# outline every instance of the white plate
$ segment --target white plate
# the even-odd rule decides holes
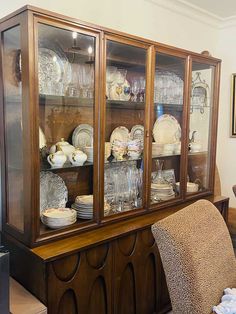
[[[64,208],[66,205],[68,198],[68,191],[66,186],[64,182],[61,177],[49,171],[47,172],[41,171],[40,174],[40,213],[41,215],[42,211],[48,208]]]
[[[181,134],[181,128],[177,120],[172,115],[164,114],[158,118],[155,123],[153,129],[153,136],[156,143],[163,144],[170,144],[174,143],[178,141]]]
[[[114,140],[119,140],[119,141],[127,143],[129,139],[129,131],[126,127],[122,126],[118,126],[120,127],[115,128],[112,133],[110,137],[110,143],[112,144]]]
[[[39,92],[42,94],[53,94],[57,95],[57,89],[56,85],[60,82],[64,83],[66,86],[70,83],[72,75],[71,67],[70,64],[65,56],[61,57],[54,51],[50,49],[46,48],[39,48],[38,55],[38,66],[39,88]]]
[[[83,151],[86,146],[90,147],[93,146],[93,127],[88,124],[80,124],[79,126],[74,129],[72,136],[72,143],[74,147],[79,148]]]
[[[144,126],[140,125],[136,125],[132,127],[130,134],[130,136],[132,140],[138,139],[141,141],[141,145],[143,149],[144,139]]]

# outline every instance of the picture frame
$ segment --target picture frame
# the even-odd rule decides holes
[[[230,121],[231,119],[230,126],[230,137],[236,137],[236,73],[233,73],[231,77],[231,106]]]

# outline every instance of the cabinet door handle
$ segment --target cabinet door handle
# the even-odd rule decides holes
[[[146,130],[146,136],[147,138],[151,136],[150,135],[149,130]]]

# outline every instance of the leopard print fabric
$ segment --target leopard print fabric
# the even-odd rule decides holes
[[[159,249],[166,277],[168,287],[172,304],[173,314],[208,314],[212,313],[212,307],[220,302],[225,287],[236,287],[236,262],[230,236],[226,225],[222,217],[213,204],[205,200],[201,200],[156,223],[152,227],[152,231]]]

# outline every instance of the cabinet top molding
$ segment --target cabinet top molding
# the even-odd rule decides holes
[[[157,42],[153,40],[133,35],[123,32],[100,26],[95,24],[82,21],[80,19],[74,18],[54,12],[44,9],[29,5],[26,5],[15,11],[0,19],[0,24],[15,16],[16,16],[24,12],[28,12],[30,14],[34,14],[34,15],[47,17],[50,19],[58,19],[63,20],[67,22],[73,23],[78,26],[84,26],[91,29],[91,30],[96,31],[104,32],[108,34],[130,38],[137,41],[146,44],[156,46],[160,50],[162,47],[165,51],[169,50],[170,52],[174,50],[175,52],[177,51],[182,54],[186,55],[186,56],[191,54],[192,57],[196,57],[200,60],[204,61],[205,60],[210,60],[216,63],[221,62],[221,60],[210,55],[203,54],[180,48]]]

